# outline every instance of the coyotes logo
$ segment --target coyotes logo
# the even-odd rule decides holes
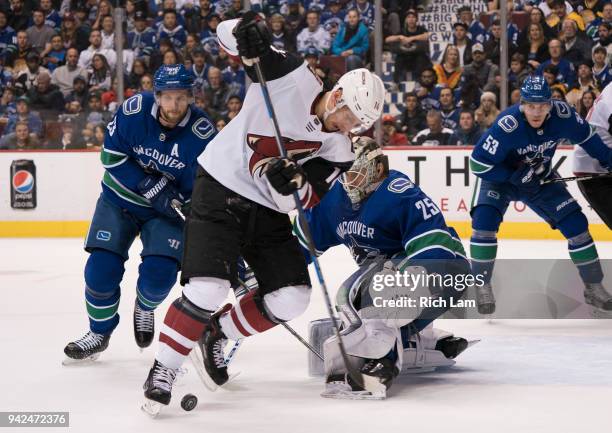
[[[272,158],[276,158],[280,156],[275,137],[248,133],[247,136],[247,144],[254,152],[249,161],[249,170],[253,178],[256,173],[261,177],[263,173],[263,169]],[[322,144],[321,142],[300,140],[296,141],[285,137],[282,137],[288,157],[296,161],[306,158],[319,150]]]

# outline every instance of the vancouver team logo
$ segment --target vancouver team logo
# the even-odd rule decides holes
[[[14,175],[12,180],[12,184],[15,191],[19,193],[26,194],[32,191],[34,184],[34,178],[32,174],[28,171],[24,170],[18,170]]]
[[[280,156],[275,137],[271,136],[264,136],[256,134],[247,134],[247,144],[254,152],[249,161],[249,171],[253,177],[257,172],[260,177],[263,173],[262,168],[272,159]],[[319,150],[322,144],[321,142],[300,140],[295,141],[286,137],[282,137],[288,157],[296,161],[306,158]]]

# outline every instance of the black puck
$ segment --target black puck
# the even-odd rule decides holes
[[[197,406],[198,400],[196,396],[192,394],[187,394],[182,398],[181,403],[181,405],[182,409],[186,411],[190,411],[194,409]]]

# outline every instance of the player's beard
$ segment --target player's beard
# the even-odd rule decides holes
[[[159,114],[160,120],[164,126],[169,127],[174,127],[183,119],[186,114],[187,110],[184,110],[182,113],[177,111],[173,111],[167,112],[160,106]]]

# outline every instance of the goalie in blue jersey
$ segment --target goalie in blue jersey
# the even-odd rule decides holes
[[[90,329],[83,337],[68,344],[64,350],[69,362],[95,359],[108,347],[110,336],[119,323],[120,284],[122,280],[129,249],[136,237],[140,236],[143,246],[136,289],[137,295],[133,316],[134,333],[137,345],[142,348],[150,345],[154,335],[154,310],[166,297],[176,281],[182,255],[183,223],[172,206],[186,206],[190,200],[198,157],[215,134],[215,128],[203,112],[193,105],[193,75],[182,65],[163,65],[154,75],[154,93],[142,93],[131,97],[123,103],[107,127],[101,158],[105,171],[102,181],[102,189],[85,242],[85,249],[90,254],[85,267],[85,300]]]
[[[343,319],[343,339],[348,352],[361,366],[361,372],[367,380],[374,380],[388,388],[403,366],[416,363],[415,353],[436,350],[442,359],[453,358],[467,347],[467,340],[447,334],[436,334],[430,326],[434,319],[448,310],[453,302],[460,301],[464,288],[451,285],[426,284],[413,291],[405,285],[383,284],[384,287],[375,288],[377,281],[385,283],[385,276],[408,275],[472,276],[461,241],[453,228],[447,226],[440,210],[428,196],[403,173],[389,169],[388,159],[374,140],[362,136],[354,143],[356,158],[354,164],[331,189],[318,206],[308,210],[306,214],[317,254],[321,254],[333,246],[346,245],[360,268],[342,284],[337,297],[337,307]],[[347,375],[333,336],[325,342],[324,353],[327,382],[323,397],[359,399],[382,399],[387,392],[371,393],[362,389]],[[386,301],[419,297],[433,300],[439,306],[406,305],[388,308],[380,304]],[[303,247],[307,249],[303,228],[296,219],[294,230]]]
[[[471,210],[472,222],[471,254],[473,271],[486,276],[485,284],[475,289],[480,314],[492,314],[495,309],[495,301],[491,281],[497,250],[497,232],[510,201],[521,200],[555,229],[559,230],[568,241],[569,255],[576,266],[584,285],[584,298],[587,303],[599,309],[612,311],[612,295],[602,286],[603,274],[596,247],[589,232],[588,222],[579,205],[563,183],[543,183],[548,179],[559,177],[552,167],[552,160],[557,146],[564,142],[569,142],[582,148],[604,168],[609,171],[612,164],[612,150],[607,147],[592,127],[571,107],[563,101],[551,100],[551,91],[543,76],[528,76],[522,85],[520,103],[512,106],[502,112],[488,131],[484,133],[472,152],[470,163],[471,170],[477,177]]]

